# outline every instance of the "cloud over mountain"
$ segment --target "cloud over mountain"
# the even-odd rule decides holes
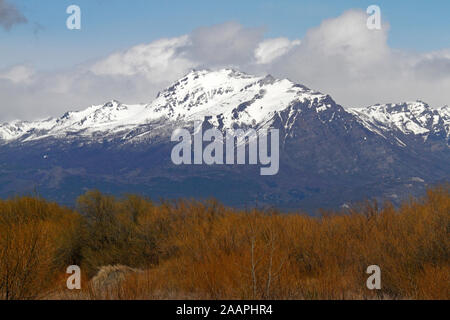
[[[320,26],[309,30],[302,42],[302,45],[297,47],[271,66],[269,71],[277,75],[282,75],[320,90],[331,93],[339,102],[346,106],[361,106],[392,101],[400,101],[422,99],[429,101],[433,106],[438,107],[450,102],[450,58],[448,50],[429,53],[415,53],[392,49],[387,45],[389,25],[384,24],[381,30],[369,30],[366,26],[367,17],[364,12],[351,10],[338,17],[324,21]]]
[[[425,53],[409,52],[390,48],[388,44],[389,25],[384,22],[382,30],[368,30],[366,26],[367,14],[360,10],[350,10],[338,17],[326,20],[320,25],[310,29],[302,39],[264,38],[264,29],[246,27],[236,22],[231,22],[197,29],[188,34],[177,37],[160,39],[135,46],[127,50],[114,53],[97,61],[84,63],[71,69],[51,72],[35,72],[28,66],[16,66],[0,71],[0,99],[9,102],[0,107],[2,121],[17,118],[31,119],[59,114],[68,109],[81,109],[93,103],[99,104],[112,98],[133,103],[152,101],[157,92],[193,68],[215,68],[231,67],[259,75],[269,73],[280,78],[287,77],[294,81],[333,95],[341,105],[355,107],[388,102],[422,99],[437,107],[450,103],[450,49]]]

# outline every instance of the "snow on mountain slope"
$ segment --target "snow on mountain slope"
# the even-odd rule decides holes
[[[436,110],[431,108],[429,105],[421,101],[409,102],[399,104],[392,104],[376,105],[358,109],[349,109],[348,111],[352,113],[358,117],[360,122],[367,128],[372,131],[384,136],[389,132],[392,133],[400,132],[405,135],[410,135],[421,136],[425,140],[431,135],[442,135],[448,139],[450,134],[450,114],[448,106]]]
[[[251,125],[258,124],[272,117],[274,113],[285,109],[294,102],[318,99],[319,102],[325,100],[327,96],[287,80],[277,80],[270,76],[262,77],[253,76],[230,69],[224,69],[217,71],[193,71],[171,86],[158,94],[157,98],[150,104],[126,105],[114,100],[103,105],[90,107],[82,111],[65,113],[62,117],[30,122],[16,121],[0,125],[0,140],[7,142],[17,140],[28,141],[50,137],[63,138],[69,134],[77,134],[87,137],[99,133],[106,135],[125,131],[144,124],[164,118],[170,121],[182,121],[189,122],[197,119],[202,120],[206,117],[213,117],[211,123],[229,128],[235,123]],[[317,108],[317,112],[325,110],[330,106],[325,104]]]
[[[449,139],[450,137],[450,108],[449,106],[445,106],[438,110],[438,111],[443,119],[444,125],[445,130],[447,134],[447,139]]]
[[[284,110],[295,101],[303,101],[307,99],[325,99],[325,95],[296,84],[286,79],[282,80],[277,80],[270,76],[262,77],[251,76],[234,70],[225,69],[217,72],[201,71],[192,72],[169,88],[162,92],[158,97],[148,108],[161,112],[173,119],[183,118],[188,121],[202,119],[207,116],[212,117],[220,116],[225,128],[229,128],[235,122],[250,124],[260,123],[268,117],[272,116],[274,112]]]
[[[140,116],[145,109],[145,105],[123,105],[116,101],[112,101],[103,105],[90,107],[84,110],[76,112],[68,112],[59,118],[51,118],[39,121],[28,122],[18,121],[0,125],[0,138],[6,141],[10,141],[20,139],[27,141],[48,137],[50,136],[62,138],[71,133],[78,133],[84,135],[90,135],[95,132],[103,132],[112,131],[143,122]]]

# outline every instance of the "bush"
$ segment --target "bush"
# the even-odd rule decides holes
[[[0,202],[0,297],[7,299],[32,299],[44,297],[68,297],[67,290],[55,295],[54,290],[64,290],[65,268],[71,264],[81,265],[83,273],[92,278],[99,272],[97,279],[108,270],[130,270],[134,272],[121,272],[117,288],[99,288],[83,284],[84,290],[72,298],[107,299],[450,299],[450,291],[448,275],[450,270],[450,188],[446,185],[429,190],[423,198],[410,200],[397,209],[387,202],[382,206],[369,202],[341,212],[327,212],[320,218],[299,214],[281,214],[273,210],[266,212],[258,210],[245,211],[224,207],[213,200],[203,202],[183,200],[156,204],[145,198],[132,195],[119,199],[93,190],[78,198],[78,213],[43,200],[26,197]],[[382,290],[371,291],[366,288],[367,266],[376,264],[382,268]]]
[[[79,215],[67,209],[41,199],[25,197],[6,201],[0,201],[0,298],[7,299],[34,299],[43,294],[52,287],[56,273],[66,266],[78,262],[79,257],[78,233],[81,219]]]

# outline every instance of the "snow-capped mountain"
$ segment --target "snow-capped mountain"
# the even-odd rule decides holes
[[[277,80],[270,76],[262,77],[251,76],[231,69],[225,69],[214,72],[208,71],[193,71],[160,93],[151,104],[127,105],[114,100],[103,105],[93,106],[82,111],[74,112],[68,112],[59,118],[53,118],[32,122],[15,121],[10,123],[0,125],[0,139],[6,142],[19,140],[24,142],[51,137],[62,138],[75,134],[85,137],[92,137],[101,134],[103,139],[106,135],[129,132],[139,126],[148,124],[163,119],[168,122],[178,122],[182,121],[186,123],[196,120],[202,120],[206,117],[211,118],[210,123],[225,128],[230,128],[234,125],[252,125],[264,123],[272,118],[276,112],[284,110],[294,102],[303,102],[310,100],[325,101],[327,96],[287,80]],[[327,109],[329,105],[323,104],[316,110],[319,112]]]
[[[420,137],[426,140],[430,137],[446,139],[449,144],[450,132],[450,108],[446,106],[439,109],[433,109],[427,104],[421,101],[416,101],[397,104],[376,105],[360,109],[350,109],[351,112],[358,117],[360,121],[366,128],[383,136],[394,135],[398,143],[404,146],[406,142],[402,141],[403,136],[415,136]]]
[[[447,181],[450,177],[449,108],[433,109],[422,102],[370,106],[362,109],[345,109],[328,96],[286,79],[275,79],[270,76],[254,76],[230,69],[193,71],[159,93],[155,100],[147,104],[127,105],[114,100],[102,105],[93,106],[81,111],[68,112],[61,117],[29,122],[15,121],[0,125],[0,198],[37,189],[41,195],[72,205],[75,198],[86,190],[94,188],[115,194],[137,192],[156,198],[194,197],[199,198],[215,197],[228,204],[238,206],[269,205],[284,208],[302,208],[312,210],[321,207],[338,207],[346,203],[374,197],[398,202],[405,196],[422,192],[428,184]],[[192,128],[193,120],[201,120],[205,126],[214,126],[222,130],[230,128],[276,128],[280,130],[280,170],[277,176],[261,177],[256,166],[175,166],[170,159],[172,144],[170,137],[174,129],[181,127]]]
[[[126,105],[114,100],[102,105],[93,106],[81,111],[68,112],[59,118],[51,118],[33,122],[15,121],[0,125],[0,138],[4,143],[18,140],[24,142],[52,137],[56,138],[79,137],[92,138],[99,137],[104,138],[109,135],[124,134],[124,137],[131,138],[127,134],[136,128],[163,119],[167,122],[190,122],[207,118],[212,125],[226,129],[236,126],[257,126],[269,122],[277,114],[287,109],[295,103],[316,102],[309,107],[315,107],[317,114],[331,108],[330,97],[297,84],[286,79],[278,80],[269,75],[264,77],[253,76],[230,69],[216,71],[193,71],[160,93],[151,104]],[[358,121],[368,129],[386,138],[386,135],[398,133],[420,136],[425,140],[431,135],[442,136],[448,140],[450,136],[450,110],[448,106],[435,110],[423,102],[418,101],[399,104],[376,105],[364,108],[346,110],[358,118]],[[399,145],[405,144],[397,137]]]

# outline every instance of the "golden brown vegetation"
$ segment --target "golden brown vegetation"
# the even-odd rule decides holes
[[[53,286],[56,279],[55,274],[59,273],[64,267],[79,259],[77,255],[77,243],[79,227],[82,219],[79,215],[55,204],[49,203],[43,200],[26,197],[0,202],[0,299],[37,299],[47,290]]]
[[[397,209],[387,203],[380,208],[370,202],[345,212],[328,212],[319,218],[296,214],[280,214],[275,211],[242,211],[224,207],[216,202],[179,201],[156,204],[142,197],[130,196],[119,199],[94,191],[79,197],[77,213],[41,199],[19,198],[0,202],[0,298],[7,299],[241,299],[449,299],[450,243],[450,190],[448,185],[429,190],[423,199],[412,199]],[[80,265],[83,272],[83,290],[76,292],[65,289],[66,267],[72,264]],[[366,286],[368,265],[380,265],[382,272],[382,290],[369,291]]]

